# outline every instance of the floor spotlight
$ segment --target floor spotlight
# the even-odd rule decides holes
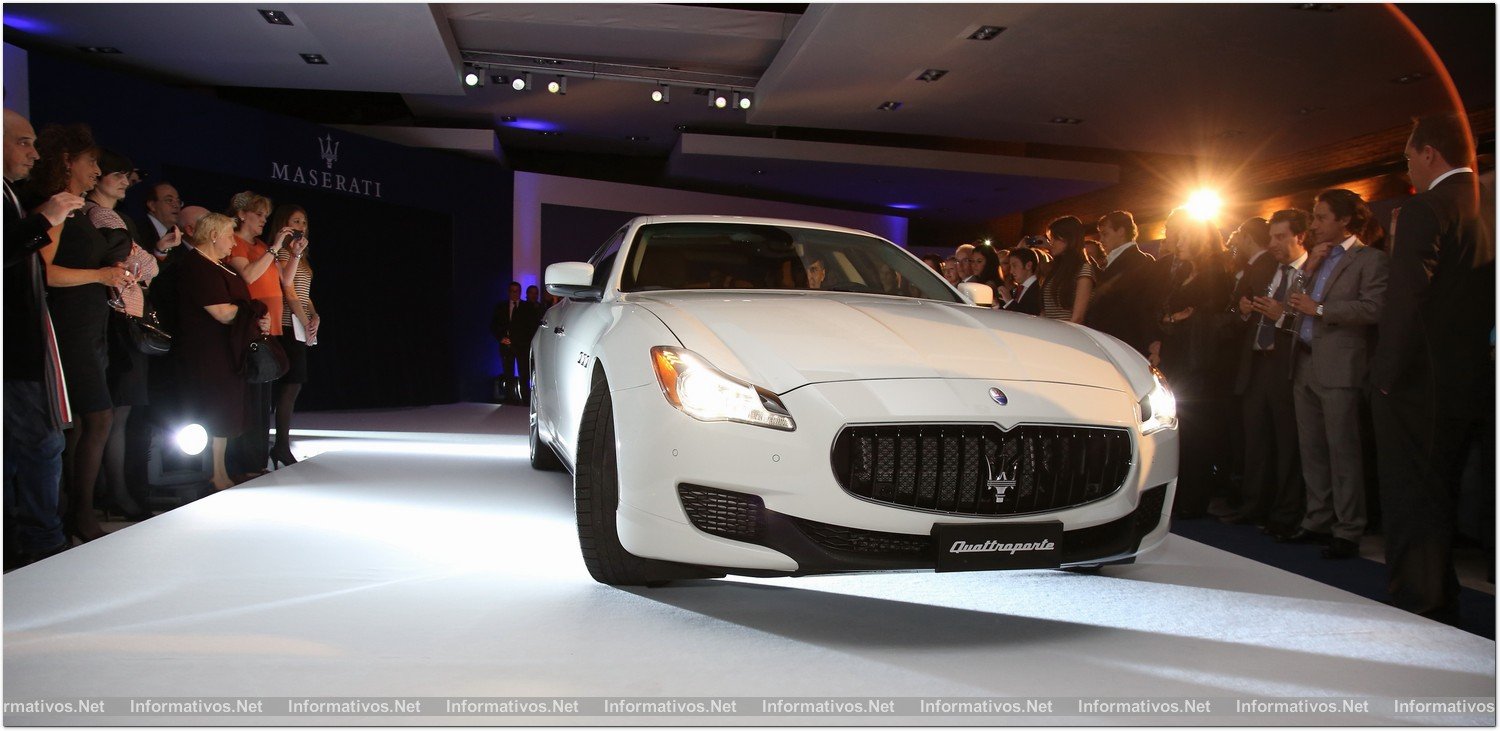
[[[532,73],[525,73],[516,77],[511,82],[511,87],[517,91],[530,90],[532,87]]]
[[[209,436],[205,428],[198,424],[190,424],[176,431],[175,441],[179,448],[188,455],[197,455],[202,453],[208,444]]]
[[[567,79],[563,76],[558,76],[556,80],[549,82],[547,86],[547,92],[564,96],[567,92]]]
[[[652,91],[651,98],[653,102],[662,103],[670,103],[670,87],[664,84]]]
[[[742,110],[748,110],[752,105],[752,100],[750,95],[735,91],[732,95],[732,100],[733,106]]]
[[[480,69],[473,67],[469,67],[465,69],[463,76],[463,81],[466,87],[479,87],[484,85],[485,81],[485,77]]]

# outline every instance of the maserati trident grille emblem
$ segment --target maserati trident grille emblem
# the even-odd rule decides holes
[[[989,390],[989,395],[992,400],[999,405],[1004,406],[1008,404],[1008,398],[1002,390],[996,387],[991,387]]]
[[[1001,460],[986,458],[988,475],[987,486],[994,491],[996,504],[1004,504],[1008,493],[1017,487],[1017,479],[1018,463],[1012,463],[1009,472],[1002,463],[998,465],[998,472],[996,466]]]

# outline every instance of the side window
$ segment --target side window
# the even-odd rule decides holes
[[[618,248],[609,252],[604,258],[594,265],[595,266],[593,279],[591,284],[592,288],[596,289],[602,292],[606,289],[613,266],[615,260],[618,253]]]
[[[601,292],[607,287],[609,278],[616,258],[624,239],[627,229],[623,228],[610,237],[590,259],[589,263],[594,266],[594,275],[591,286]]]

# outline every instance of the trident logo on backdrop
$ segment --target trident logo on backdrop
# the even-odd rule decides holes
[[[324,138],[318,138],[321,154],[321,156],[330,170],[338,157],[338,152],[339,142],[333,141],[330,134]]]

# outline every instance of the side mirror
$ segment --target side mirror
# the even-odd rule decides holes
[[[983,307],[991,307],[994,302],[994,292],[987,284],[972,282],[965,282],[957,285],[960,291],[971,304]]]
[[[562,262],[547,266],[544,276],[544,282],[547,291],[555,296],[567,298],[596,298],[602,293],[593,287],[594,266],[583,262]]]

